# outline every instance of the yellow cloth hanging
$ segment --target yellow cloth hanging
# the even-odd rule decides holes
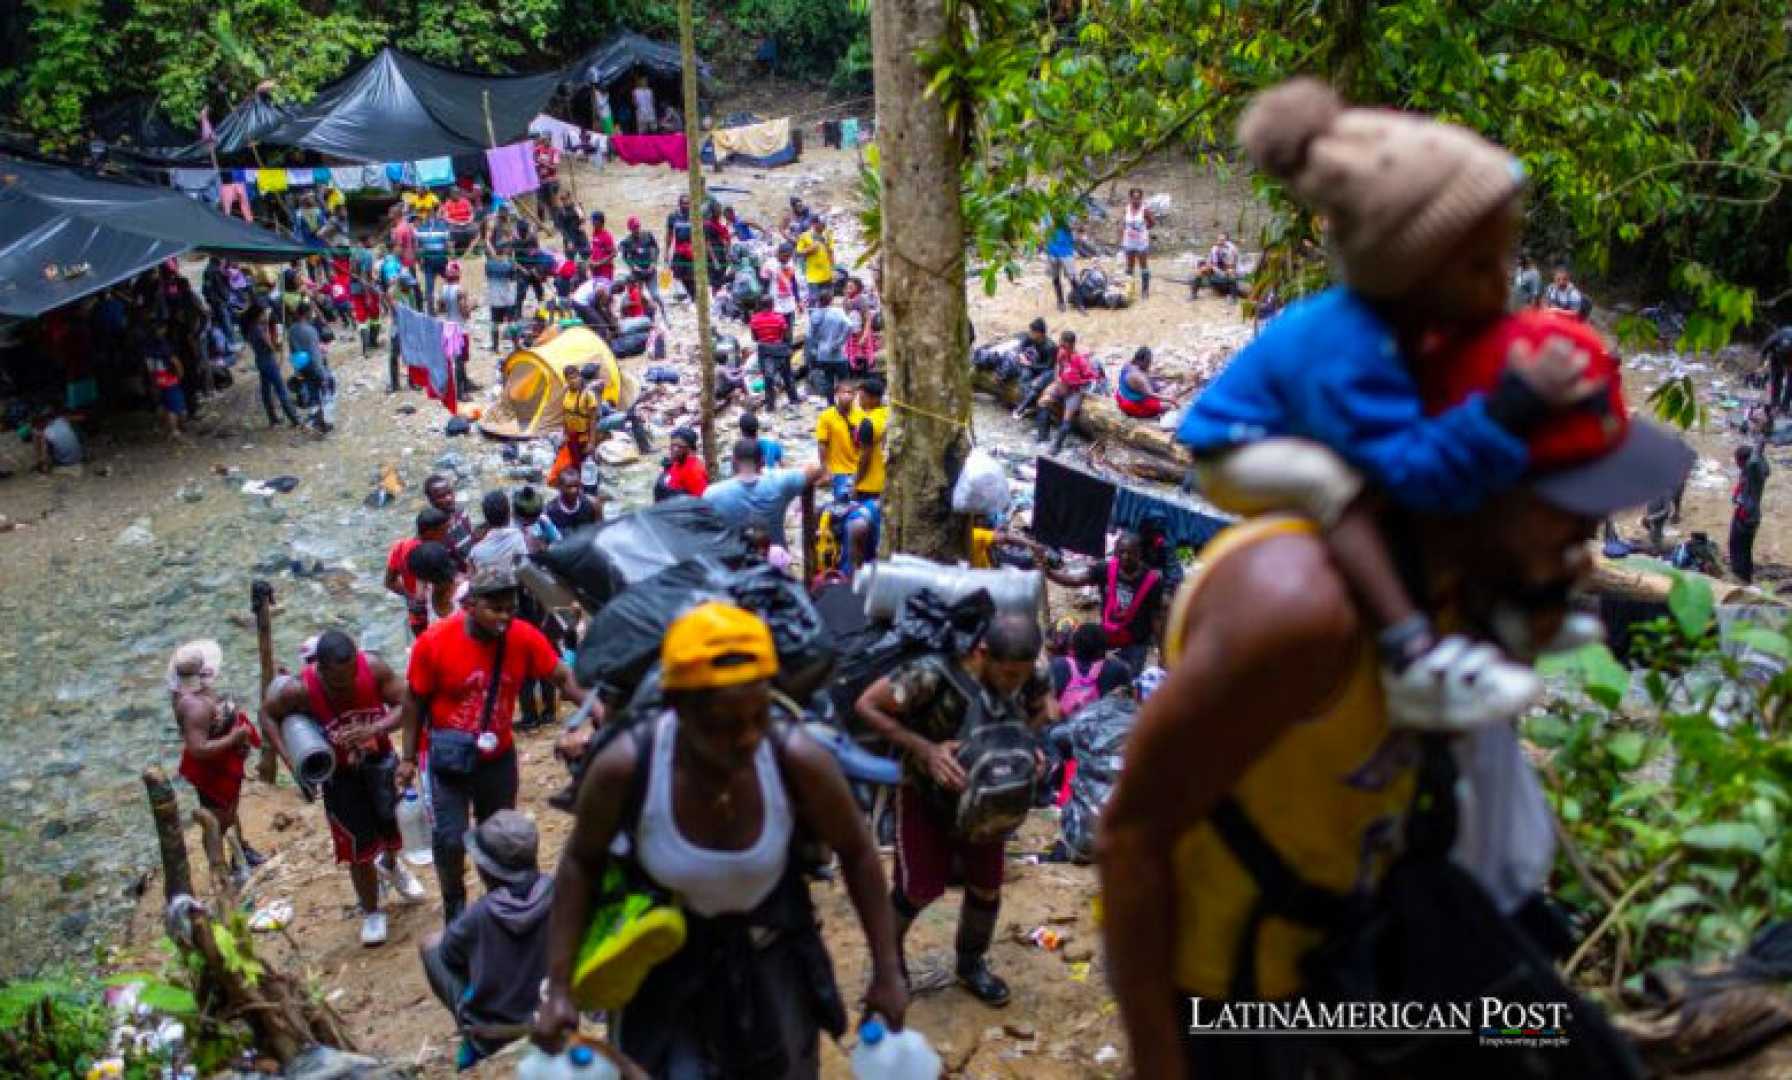
[[[790,144],[790,119],[786,117],[753,125],[718,129],[711,133],[714,149],[719,157],[736,154],[762,158],[772,156]]]
[[[285,191],[289,188],[287,171],[283,169],[258,169],[255,173],[255,180],[258,191],[262,194],[271,194]]]

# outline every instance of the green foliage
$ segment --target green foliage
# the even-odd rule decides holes
[[[751,51],[761,37],[769,36],[778,40],[781,73],[797,77],[818,80],[833,79],[840,89],[866,89],[869,85],[869,22],[866,14],[841,3],[824,0],[733,0],[728,14],[746,49]]]
[[[1647,404],[1658,418],[1683,430],[1689,430],[1695,427],[1703,429],[1708,413],[1700,399],[1697,385],[1689,374],[1666,380],[1651,391],[1647,398]]]
[[[1354,101],[1425,110],[1472,127],[1519,154],[1532,179],[1527,243],[1546,261],[1572,257],[1584,271],[1639,273],[1684,292],[1693,306],[1682,345],[1708,351],[1755,315],[1754,284],[1779,280],[1792,258],[1792,214],[1773,200],[1792,160],[1792,65],[1787,64],[1789,0],[1747,6],[1653,0],[1619,5],[1573,0],[1493,0],[1469,5],[1430,0],[1322,0],[1293,4],[1248,0],[1094,0],[1046,6],[1021,0],[957,0],[958,32],[920,57],[934,91],[978,151],[967,168],[972,235],[1029,250],[1043,238],[1010,228],[1015,221],[1038,221],[1041,199],[1062,214],[1076,211],[1079,198],[1160,149],[1175,149],[1206,165],[1230,150],[1234,122],[1250,94],[1300,72],[1324,75]],[[1268,244],[1291,245],[1314,237],[1277,188],[1264,188],[1284,215]],[[1303,259],[1266,266],[1263,280],[1309,265]]]
[[[1783,838],[1792,810],[1792,751],[1783,738],[1780,714],[1792,677],[1754,660],[1792,657],[1792,635],[1763,625],[1739,624],[1719,635],[1712,592],[1706,579],[1688,576],[1677,579],[1669,597],[1670,616],[1641,629],[1635,694],[1630,673],[1601,645],[1552,661],[1548,668],[1585,692],[1558,699],[1526,725],[1526,736],[1549,752],[1545,773],[1566,836],[1587,866],[1586,876],[1576,871],[1566,851],[1557,876],[1557,896],[1596,923],[1608,914],[1613,899],[1639,880],[1648,879],[1615,921],[1629,949],[1596,953],[1592,973],[1608,986],[1661,960],[1703,959],[1737,950],[1763,922],[1792,913],[1792,849]]]
[[[0,986],[0,1060],[19,1071],[7,1073],[39,1080],[73,1080],[83,1075],[88,1066],[105,1052],[110,1034],[110,1014],[93,985],[66,978],[47,978]]]

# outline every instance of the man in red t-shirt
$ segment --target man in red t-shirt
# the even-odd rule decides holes
[[[419,637],[429,624],[429,601],[432,591],[423,587],[408,566],[409,555],[421,544],[428,542],[443,543],[450,519],[447,514],[433,506],[428,506],[416,516],[416,535],[395,541],[389,552],[384,583],[387,590],[398,595],[405,601],[412,639]]]
[[[550,220],[551,210],[558,196],[558,168],[560,160],[560,152],[553,144],[549,135],[545,133],[538,133],[533,151],[533,158],[539,182],[537,214],[544,220]]]
[[[465,906],[465,834],[499,810],[514,809],[520,781],[512,725],[521,688],[526,679],[553,681],[569,701],[581,701],[586,695],[541,631],[515,617],[520,592],[512,569],[492,564],[475,573],[461,611],[430,626],[411,650],[403,714],[403,749],[397,776],[401,788],[416,781],[420,730],[427,716],[430,750],[429,780],[435,819],[432,840],[435,864],[443,895],[446,922],[450,924]],[[492,689],[501,644],[502,668]],[[601,721],[600,709],[593,704],[593,723]]]
[[[785,389],[789,405],[792,409],[801,399],[791,366],[793,347],[790,320],[774,308],[771,296],[763,296],[757,299],[757,308],[749,319],[749,328],[754,342],[763,380],[765,410],[777,408],[777,392],[780,385]]]
[[[601,281],[615,282],[615,263],[618,251],[618,245],[613,235],[607,228],[606,217],[602,211],[594,211],[591,215],[591,235],[589,249],[589,260],[593,277]]]
[[[300,714],[315,720],[335,752],[335,769],[322,786],[323,804],[338,865],[346,865],[363,915],[361,943],[372,948],[387,941],[386,917],[379,905],[381,877],[395,894],[413,903],[425,898],[424,888],[396,856],[402,845],[395,812],[406,783],[393,784],[395,769],[390,733],[398,724],[404,695],[402,678],[379,658],[360,651],[346,633],[331,630],[318,637],[312,661],[297,678],[280,678],[271,683],[264,706],[268,733],[291,770],[293,764],[281,730],[286,717]]]
[[[709,478],[705,464],[695,452],[698,439],[695,432],[686,426],[672,431],[669,441],[669,448],[663,471],[654,486],[653,495],[656,502],[680,495],[701,497],[708,486]]]

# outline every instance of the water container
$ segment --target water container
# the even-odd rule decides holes
[[[432,865],[433,857],[429,811],[415,787],[405,789],[397,809],[397,818],[403,846],[403,857],[414,866]]]
[[[287,715],[282,722],[282,735],[296,778],[312,787],[319,787],[332,777],[335,764],[335,754],[316,721],[307,715],[295,713]]]
[[[538,1047],[532,1047],[529,1054],[519,1062],[515,1075],[518,1080],[619,1080],[619,1072],[609,1059],[589,1046],[573,1045],[559,1055],[549,1055]]]
[[[860,1028],[860,1042],[851,1055],[852,1075],[859,1080],[938,1080],[942,1070],[941,1059],[919,1032],[912,1029],[894,1033],[888,1031],[880,1020],[875,1017],[866,1021]]]
[[[988,590],[997,610],[1032,615],[1037,612],[1043,587],[1043,577],[1036,571],[1024,571],[1009,567],[994,569],[973,569],[963,566],[947,566],[907,554],[897,554],[888,559],[868,564],[860,568],[853,581],[853,591],[864,599],[866,617],[873,619],[890,619],[898,615],[909,596],[924,589],[931,590],[949,604],[979,589]]]

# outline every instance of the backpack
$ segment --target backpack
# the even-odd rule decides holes
[[[1072,717],[1100,697],[1098,682],[1105,661],[1097,661],[1086,670],[1080,670],[1074,657],[1065,657],[1071,676],[1058,698],[1060,715],[1065,718]]]
[[[957,798],[954,816],[954,833],[969,843],[983,843],[1004,839],[1020,828],[1034,804],[1038,741],[1030,727],[1019,721],[992,719],[985,708],[983,690],[956,664],[942,657],[937,665],[967,702],[960,730],[957,758],[968,780]]]

